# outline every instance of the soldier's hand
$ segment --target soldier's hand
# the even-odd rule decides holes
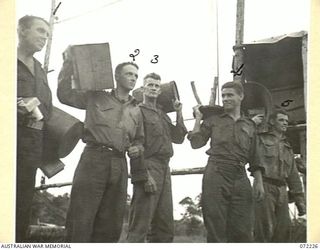
[[[17,110],[18,114],[23,116],[29,114],[30,114],[24,106],[23,104],[24,104],[23,98],[22,97],[18,97],[17,100]]]
[[[263,186],[263,182],[261,181],[257,181],[255,178],[253,185],[253,192],[255,200],[258,201],[258,202],[263,200],[265,195],[264,187]]]
[[[152,176],[148,173],[148,178],[144,185],[144,189],[146,193],[152,193],[156,192],[157,188],[156,183]]]
[[[194,107],[193,108],[194,115],[196,119],[201,120],[203,116],[204,115],[200,112],[199,108],[201,105],[200,104]]]
[[[136,158],[140,156],[140,152],[139,147],[135,146],[131,146],[130,148],[129,146],[128,152],[128,156],[131,158]]]
[[[264,115],[262,114],[259,114],[255,115],[255,116],[251,118],[255,123],[257,125],[261,124],[262,123],[264,119]]]
[[[172,100],[174,110],[177,112],[181,112],[182,110],[182,104],[179,100],[175,99],[177,100]]]
[[[304,203],[300,202],[296,202],[295,204],[298,210],[298,215],[301,216],[305,215],[306,213],[306,205]]]
[[[73,74],[73,68],[72,61],[69,59],[65,59],[63,63],[63,66],[59,74],[58,80],[60,81],[65,80],[69,80]]]

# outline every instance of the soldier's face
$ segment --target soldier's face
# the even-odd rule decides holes
[[[288,116],[283,114],[277,114],[277,115],[276,119],[273,120],[273,124],[274,128],[277,132],[283,133],[287,131],[288,123]]]
[[[28,48],[33,52],[37,52],[41,50],[44,47],[49,36],[49,28],[47,24],[43,21],[39,19],[34,19],[31,24],[29,28],[26,28],[22,30],[22,41],[26,46]]]
[[[138,70],[135,66],[131,65],[127,65],[123,67],[121,71],[117,76],[116,74],[116,78],[118,86],[119,86],[130,91],[131,90],[135,88],[136,82],[138,78]]]
[[[225,110],[233,110],[241,105],[241,102],[243,98],[243,95],[239,95],[234,88],[225,88],[223,89],[222,90],[222,98],[223,106]]]
[[[144,80],[144,84],[143,89],[144,95],[150,98],[156,98],[160,95],[161,91],[161,85],[160,80],[157,80],[152,78],[148,78]]]

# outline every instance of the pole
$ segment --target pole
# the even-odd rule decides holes
[[[212,102],[208,104],[214,106],[216,101],[216,95],[218,98],[218,106],[220,103],[220,97],[219,74],[219,14],[218,1],[220,0],[216,0],[216,44],[217,62],[217,73],[215,78],[214,79],[213,89],[215,90],[214,94],[213,99],[210,99],[211,101]]]
[[[238,70],[242,68],[243,62],[243,53],[242,48],[244,32],[244,14],[245,0],[237,0],[237,4],[236,25],[236,33],[234,51],[235,52],[234,57],[233,68],[233,72],[237,72],[238,73],[234,73],[234,81],[240,83],[242,83],[243,76],[242,74],[242,70]]]
[[[49,22],[49,29],[50,31],[47,43],[45,55],[44,64],[44,70],[47,74],[48,71],[51,48],[53,34],[53,30],[55,15],[55,8],[56,2],[57,1],[53,0],[51,2],[51,10]]]

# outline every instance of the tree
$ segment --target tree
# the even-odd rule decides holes
[[[184,233],[189,236],[190,235],[196,235],[203,234],[204,232],[204,227],[201,209],[201,194],[197,195],[194,200],[190,197],[186,197],[179,202],[180,205],[184,206],[185,210],[186,211],[182,214],[182,218],[178,223],[178,228],[185,228],[181,230],[186,232]]]

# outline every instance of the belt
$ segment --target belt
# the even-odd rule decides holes
[[[26,127],[39,130],[43,130],[44,124],[44,122],[42,121],[36,121],[31,119],[27,119],[29,120],[24,121],[23,125]]]
[[[209,159],[210,162],[215,165],[226,166],[238,166],[245,167],[246,163],[247,162],[232,160],[220,160],[220,159],[218,160],[213,157],[210,156]]]
[[[263,182],[273,185],[278,186],[278,187],[285,186],[287,185],[285,181],[274,179],[266,177],[263,177]]]
[[[108,146],[104,144],[89,142],[87,142],[86,145],[86,147],[92,149],[96,149],[104,151],[111,152],[118,155],[124,156],[125,154],[124,152],[120,152],[120,151],[112,147]]]

